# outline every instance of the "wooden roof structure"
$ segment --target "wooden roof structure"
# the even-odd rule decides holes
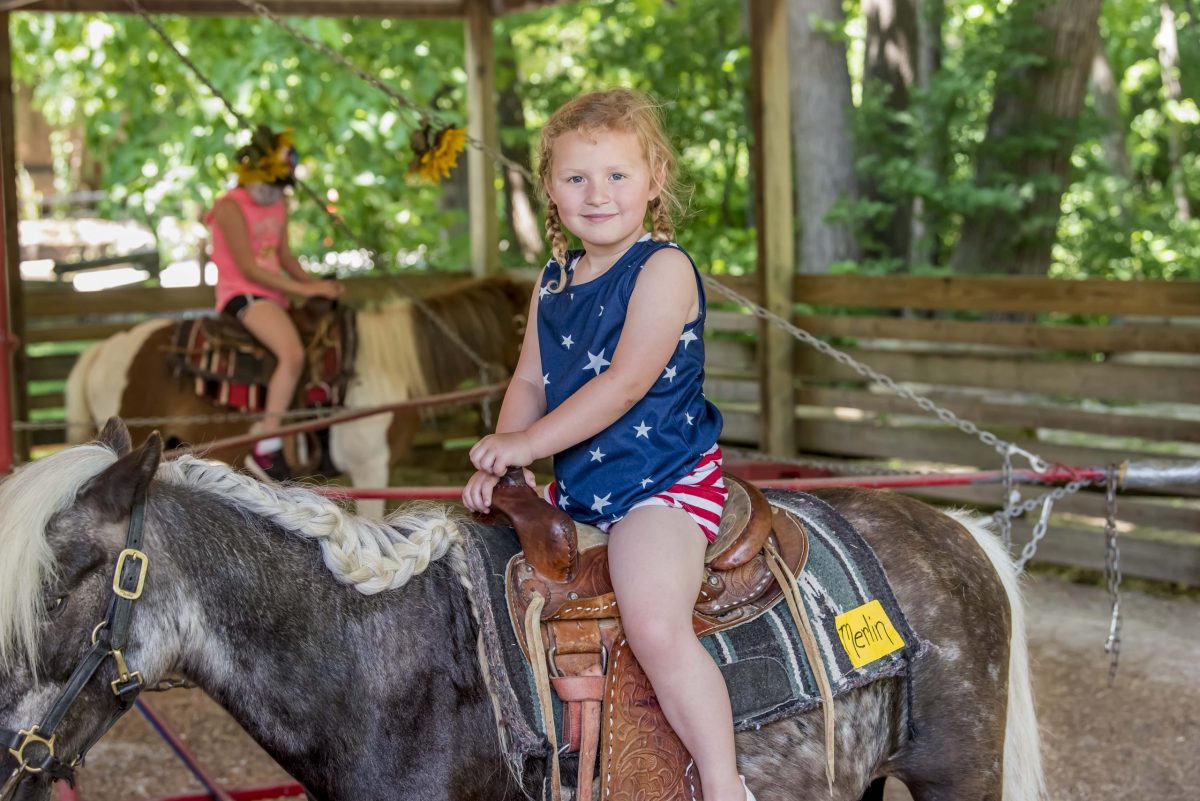
[[[795,261],[787,6],[786,0],[748,0],[748,14],[752,73],[749,112],[755,136],[752,151],[756,219],[758,223],[758,282],[765,307],[785,319],[791,319]],[[0,476],[9,471],[12,463],[11,420],[28,418],[23,347],[24,303],[20,275],[10,21],[11,12],[81,12],[136,13],[127,0],[0,0],[0,218],[4,227],[0,251],[0,347],[11,353],[12,363],[0,357]],[[258,0],[270,12],[284,16],[352,16],[382,18],[461,18],[465,22],[468,135],[492,153],[500,152],[495,91],[493,24],[497,16],[563,3],[569,0]],[[791,389],[794,342],[790,335],[765,321],[761,322],[758,353],[762,390],[760,447],[784,456],[795,452],[793,393]],[[482,148],[468,148],[469,213],[471,268],[479,276],[499,270],[499,231],[494,162]],[[239,0],[138,0],[151,15],[243,16],[255,13]]]

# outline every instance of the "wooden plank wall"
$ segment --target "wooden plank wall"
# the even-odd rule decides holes
[[[1056,281],[1036,278],[801,276],[795,282],[795,324],[958,415],[1053,462],[1091,467],[1132,459],[1200,460],[1200,282]],[[970,466],[998,470],[1001,457],[988,447],[810,347],[800,347],[795,358],[796,452],[821,458],[892,461],[894,467]],[[725,412],[725,438],[731,445],[758,446],[755,320],[739,310],[721,309],[719,292],[710,291],[707,395]],[[1200,487],[1177,487],[1120,499],[1120,518],[1150,536],[1169,530],[1149,551],[1174,553],[1173,558],[1152,558],[1132,547],[1142,575],[1200,586]],[[1086,491],[1056,506],[1080,530],[1096,531],[1105,510],[1101,494]],[[924,498],[995,509],[1001,496],[998,486],[916,491]],[[1088,553],[1064,561],[1085,566],[1102,565],[1104,552],[1099,540]],[[725,282],[753,300],[754,283],[743,277]]]
[[[962,416],[1053,461],[1084,467],[1132,459],[1196,459],[1200,453],[1200,282],[1157,283],[997,278],[802,276],[795,281],[796,324]],[[795,443],[797,452],[825,459],[892,460],[895,467],[971,466],[995,470],[1000,457],[992,450],[809,347],[800,346],[794,358]],[[177,289],[135,288],[83,294],[55,287],[26,293],[32,408],[42,415],[61,418],[62,386],[78,349],[151,315],[201,314],[212,306],[212,288]],[[725,443],[757,449],[760,435],[757,320],[710,291],[707,393],[725,414]],[[1183,487],[1121,498],[1122,523],[1153,539],[1152,545],[1131,545],[1130,558],[1146,576],[1200,586],[1200,487]],[[1095,541],[1105,505],[1099,493],[1087,492],[1064,500],[1055,508],[1067,516],[1076,542],[1088,531]],[[460,274],[350,280],[349,300],[377,298],[396,282],[420,292],[463,279]],[[919,491],[923,498],[995,509],[1001,491],[986,486]],[[1103,552],[1098,540],[1084,553],[1049,545],[1051,559],[1085,566],[1102,564]],[[752,300],[759,291],[752,275],[721,280]],[[72,344],[73,353],[34,356],[50,342]],[[61,430],[37,433],[37,442],[63,442]]]

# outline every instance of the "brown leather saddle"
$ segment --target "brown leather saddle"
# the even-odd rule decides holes
[[[534,675],[549,740],[557,743],[549,689],[563,702],[563,748],[580,755],[576,800],[589,801],[598,750],[600,758],[601,799],[679,801],[702,798],[699,779],[687,751],[667,723],[647,679],[623,636],[620,615],[608,572],[606,537],[591,526],[577,526],[566,514],[537,496],[514,470],[493,491],[493,514],[511,521],[524,551],[510,560],[505,578],[510,617]],[[726,475],[729,495],[717,540],[708,547],[704,577],[693,613],[693,625],[698,637],[751,621],[775,604],[784,592],[778,577],[798,574],[807,560],[808,536],[803,524],[787,512],[771,507],[757,487]],[[553,798],[560,798],[557,749],[551,759]]]
[[[194,377],[197,394],[221,406],[246,411],[260,411],[265,401],[265,387],[276,366],[276,358],[239,321],[227,315],[220,314],[180,321],[175,327],[167,357],[168,365],[176,374]],[[306,367],[292,405],[296,407],[337,406],[342,404],[349,381],[353,374],[356,339],[355,317],[352,310],[342,308],[323,298],[314,298],[288,311],[305,348]]]

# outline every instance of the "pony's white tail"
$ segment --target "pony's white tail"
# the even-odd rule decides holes
[[[1041,756],[1040,738],[1033,698],[1027,643],[1024,608],[1017,568],[998,538],[992,533],[989,520],[971,512],[953,512],[948,513],[968,529],[990,560],[998,575],[1009,599],[1011,624],[1007,714],[1004,756],[1003,801],[1039,801],[1047,796]]]
[[[67,423],[67,443],[74,444],[90,441],[96,430],[96,424],[87,396],[87,376],[102,348],[104,340],[90,346],[80,354],[69,374],[64,392]]]

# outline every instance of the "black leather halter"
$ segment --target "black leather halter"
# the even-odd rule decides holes
[[[128,669],[123,652],[126,647],[134,604],[142,595],[149,563],[147,555],[141,550],[149,481],[138,489],[132,506],[125,547],[119,554],[112,581],[112,593],[105,618],[93,630],[92,645],[43,720],[27,729],[13,730],[0,728],[0,744],[18,763],[0,788],[0,801],[11,801],[23,780],[42,774],[57,780],[66,779],[73,787],[75,769],[88,751],[131,707],[144,686],[142,674]],[[60,757],[56,752],[57,728],[86,686],[110,656],[116,664],[117,678],[109,684],[118,705],[106,722],[95,731],[81,750],[72,758]]]

